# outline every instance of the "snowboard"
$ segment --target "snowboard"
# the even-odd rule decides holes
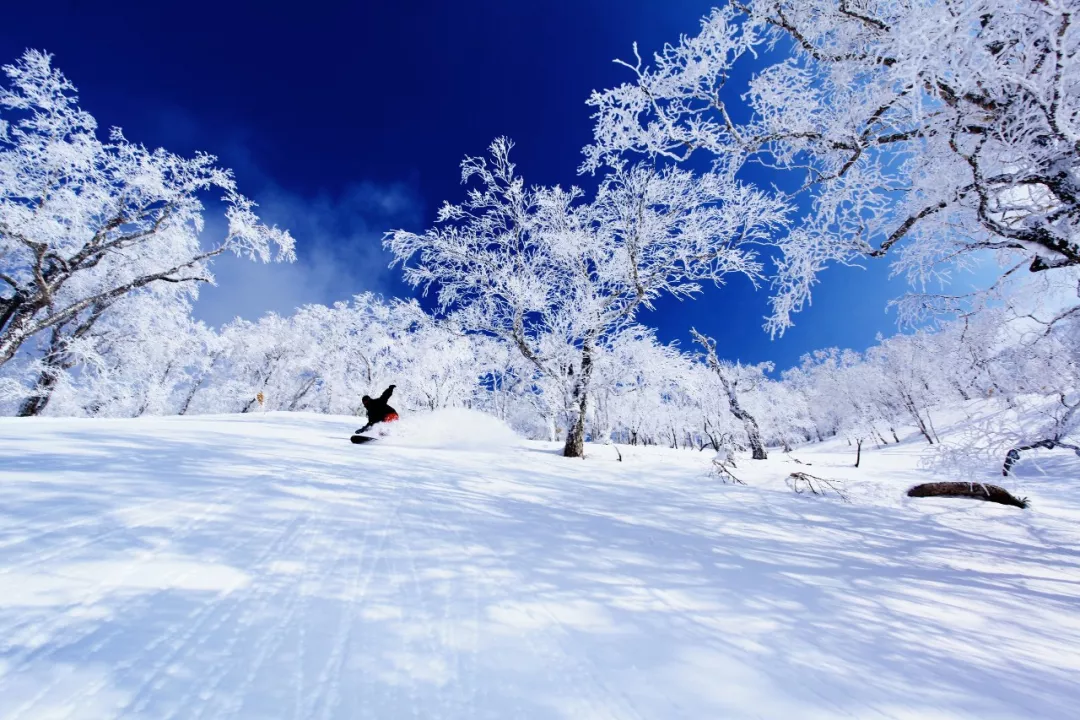
[[[357,444],[363,444],[369,442],[374,441],[378,438],[376,438],[357,434],[353,434],[350,439],[352,443]]]

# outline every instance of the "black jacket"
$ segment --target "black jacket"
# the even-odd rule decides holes
[[[388,405],[387,401],[391,396],[396,386],[391,384],[378,398],[373,399],[365,395],[362,400],[367,416],[369,426],[383,421],[391,414],[396,414],[396,410]]]

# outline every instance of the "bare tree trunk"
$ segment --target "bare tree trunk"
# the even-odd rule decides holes
[[[733,415],[743,423],[752,452],[752,459],[761,460],[767,459],[767,454],[761,440],[759,427],[755,419],[740,406],[737,396],[737,388],[738,380],[730,381],[725,375],[724,369],[717,355],[715,341],[692,330],[695,341],[706,348],[709,366],[714,370],[721,382],[727,395],[730,409]]]
[[[1057,440],[1045,439],[1027,445],[1016,447],[1008,451],[1002,470],[1002,476],[1009,476],[1012,472],[1012,468],[1020,459],[1020,452],[1038,448],[1053,449],[1059,447],[1073,450],[1080,457],[1080,447],[1067,443],[1063,443]]]
[[[134,417],[141,417],[147,410],[149,405],[151,389],[148,389],[140,406]],[[160,386],[164,386],[173,367],[174,364],[171,360],[167,365],[165,370],[158,384]]]
[[[0,332],[0,367],[13,357],[24,342],[33,334],[29,329],[31,325],[32,316],[27,313],[22,313],[12,310],[9,317],[5,317],[7,324]]]
[[[200,389],[207,375],[208,374],[202,374],[197,380],[193,382],[191,387],[186,396],[177,415],[185,415],[189,409],[191,403],[198,390]]]
[[[241,411],[242,415],[250,412],[254,406],[258,403],[258,394],[265,392],[268,387],[271,379],[277,369],[276,363],[280,360],[284,351],[279,349],[267,356],[265,361],[267,370],[266,375],[257,394],[245,405]]]
[[[303,397],[306,395],[319,379],[319,375],[313,375],[302,387],[300,391],[295,394],[288,407],[288,411],[295,411]]]
[[[259,395],[263,394],[269,383],[271,372],[263,382],[260,389],[244,406],[241,410],[242,415],[248,413],[259,403]],[[265,394],[264,396],[264,402],[265,400]]]
[[[720,445],[718,440],[709,430],[707,421],[704,430],[705,435],[708,439],[708,443],[703,443],[703,448],[706,446],[711,446],[713,450],[718,451],[720,450]]]
[[[65,358],[64,345],[68,338],[63,332],[65,324],[52,327],[49,347],[43,359],[45,365],[36,382],[34,394],[23,402],[18,412],[18,416],[23,417],[36,416],[43,412],[50,400],[61,373],[73,367],[74,361]],[[84,337],[91,329],[111,303],[96,305],[89,316],[71,333],[70,338],[77,339]]]
[[[48,269],[42,274],[52,276],[46,278],[45,287],[38,287],[31,296],[23,290],[5,302],[0,324],[0,367],[15,356],[22,344],[39,332],[70,323],[86,310],[93,309],[95,315],[132,291],[159,281],[175,282],[208,281],[202,277],[171,277],[176,274],[224,251],[227,246],[223,246],[199,255],[186,262],[162,272],[144,275],[90,297],[76,301],[61,310],[53,310],[50,298],[76,271],[92,265],[59,271]],[[44,257],[45,244],[41,244],[42,252],[38,257],[39,267]],[[44,310],[49,310],[43,315],[38,315]]]
[[[44,370],[40,373],[36,382],[33,394],[24,400],[16,414],[20,417],[29,417],[36,416],[42,413],[49,402],[62,369],[49,363],[49,369]]]
[[[767,459],[767,454],[760,437],[760,431],[756,420],[739,405],[734,387],[729,388],[728,383],[724,382],[728,395],[729,403],[732,414],[743,423],[752,452],[752,459],[759,460]]]
[[[576,418],[570,428],[565,441],[563,453],[564,457],[573,457],[584,458],[585,417],[587,409],[587,395],[583,392],[578,399],[578,410]]]
[[[933,445],[934,442],[928,431],[926,426],[921,417],[917,415],[918,425],[920,432],[929,444]]]
[[[917,408],[915,406],[914,400],[906,394],[902,395],[904,404],[910,415],[915,422],[920,432],[929,444],[933,445],[934,441],[928,431],[926,424]]]
[[[24,303],[26,298],[21,292],[17,292],[12,298],[3,300],[3,311],[0,315],[0,333],[5,330],[9,322]]]
[[[940,444],[940,439],[933,424],[931,415],[928,409],[926,415],[930,430],[938,443]]]
[[[591,338],[585,338],[582,349],[581,367],[575,383],[574,396],[578,406],[577,416],[568,432],[563,453],[564,457],[584,457],[585,422],[587,410],[588,391],[592,372],[592,354],[593,350]]]
[[[855,467],[857,468],[860,466],[861,458],[861,448],[863,440],[860,437],[857,441],[857,455],[855,463]]]
[[[185,415],[188,410],[193,399],[208,377],[212,374],[214,367],[224,352],[217,352],[212,355],[209,364],[206,369],[192,385],[178,413],[180,415]]]

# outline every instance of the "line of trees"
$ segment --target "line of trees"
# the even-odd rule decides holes
[[[980,443],[996,438],[977,461],[1003,460],[1009,450],[1048,441],[1067,446],[1080,427],[1080,350],[1076,322],[1071,333],[1046,333],[1045,320],[1011,304],[941,324],[939,328],[885,338],[864,353],[832,348],[807,354],[799,365],[776,374],[770,364],[747,365],[719,359],[714,341],[699,335],[703,353],[662,344],[648,328],[630,324],[594,348],[587,403],[581,404],[577,377],[542,372],[510,342],[432,318],[416,304],[364,294],[345,304],[304,306],[288,317],[269,314],[255,322],[237,320],[216,331],[198,322],[173,298],[148,293],[127,297],[67,351],[66,362],[57,366],[44,352],[24,353],[0,370],[0,412],[13,415],[37,397],[37,415],[132,417],[148,414],[244,413],[262,409],[358,415],[360,395],[396,382],[400,408],[415,411],[463,405],[493,413],[530,438],[564,441],[579,426],[590,441],[748,452],[753,458],[834,437],[847,438],[855,461],[863,443],[881,446],[913,436],[933,446],[939,442],[933,419],[938,409],[981,399],[1004,414],[994,427],[979,427]],[[546,358],[570,368],[581,356],[581,346],[554,332],[534,339]],[[37,383],[47,363],[52,380],[46,391]]]
[[[498,138],[487,156],[463,161],[464,201],[444,205],[430,230],[388,232],[384,243],[410,284],[435,296],[434,316],[415,304],[361,295],[350,301],[211,328],[192,320],[191,306],[215,256],[228,251],[263,261],[293,259],[293,240],[286,231],[260,223],[253,204],[208,154],[185,158],[129,142],[117,129],[105,141],[48,55],[31,51],[5,69],[9,84],[0,90],[0,405],[5,413],[134,416],[146,413],[250,412],[261,393],[270,409],[353,413],[358,396],[395,381],[406,409],[469,405],[492,411],[528,435],[562,440],[566,456],[582,456],[585,440],[746,449],[757,459],[799,443],[846,435],[858,454],[863,444],[896,442],[908,427],[929,445],[940,444],[931,412],[942,403],[995,396],[1008,409],[971,444],[990,452],[1071,444],[1080,409],[1080,34],[1068,2],[990,0],[898,3],[870,0],[750,0],[723,3],[702,20],[701,30],[651,57],[627,62],[628,83],[592,94],[594,137],[579,171],[596,175],[596,189],[528,186],[511,159],[512,142]],[[660,296],[689,297],[736,274],[771,289],[772,312],[764,328],[776,335],[790,327],[825,267],[882,259],[912,281],[914,291],[895,301],[902,322],[924,329],[882,340],[864,353],[826,348],[786,371],[723,361],[723,341],[694,333],[700,354],[661,344],[636,318]],[[984,288],[956,295],[928,287],[979,261],[997,273]],[[200,240],[207,193],[216,193],[227,220],[226,236],[209,245]],[[779,182],[760,188],[745,180],[750,163],[771,168]],[[690,169],[695,155],[710,160],[709,170]]]

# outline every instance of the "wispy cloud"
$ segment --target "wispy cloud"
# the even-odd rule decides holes
[[[252,149],[257,146],[252,128],[215,119],[212,123],[180,106],[136,104],[127,109],[138,129],[132,139],[189,155],[200,149],[218,155],[221,166],[234,169],[240,191],[258,202],[258,213],[264,221],[288,229],[296,240],[296,262],[264,264],[226,254],[217,258],[212,268],[218,284],[201,288],[194,315],[216,327],[237,317],[253,320],[271,311],[286,315],[305,303],[329,303],[349,299],[358,292],[373,291],[392,296],[408,294],[409,288],[399,281],[400,271],[387,268],[392,257],[381,248],[383,233],[394,228],[419,226],[423,220],[423,205],[415,186],[407,182],[358,182],[318,192],[299,192],[282,186],[281,177],[269,174]],[[206,197],[206,225],[203,235],[205,247],[219,241],[224,232],[223,208],[217,197]]]
[[[305,303],[329,303],[348,299],[358,292],[371,291],[392,295],[406,292],[397,271],[387,268],[392,256],[383,250],[381,242],[384,232],[397,227],[417,225],[421,219],[422,205],[414,189],[405,183],[380,184],[365,182],[350,185],[337,195],[321,194],[314,197],[304,197],[270,184],[256,197],[263,220],[289,229],[297,241],[297,262],[261,264],[229,255],[221,257],[214,267],[217,285],[203,288],[195,310],[197,317],[213,325],[219,325],[238,317],[253,320],[270,311],[287,314]],[[212,221],[207,226],[208,235],[221,231],[220,225]]]

